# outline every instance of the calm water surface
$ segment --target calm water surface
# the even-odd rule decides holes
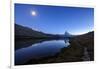
[[[22,64],[28,61],[30,61],[28,60],[35,58],[33,59],[38,59],[42,57],[54,56],[56,54],[60,52],[61,48],[66,47],[70,46],[69,45],[69,43],[68,39],[64,40],[51,40],[47,41],[49,40],[42,41],[44,40],[32,41],[33,40],[25,41],[18,41],[14,44],[16,45],[15,52],[15,63],[18,64]]]

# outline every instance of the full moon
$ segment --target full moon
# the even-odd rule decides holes
[[[36,15],[36,11],[31,11],[32,16],[35,16]]]

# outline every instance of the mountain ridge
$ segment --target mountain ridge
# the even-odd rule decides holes
[[[68,34],[67,36],[65,31],[65,34],[61,35],[63,34],[51,34],[38,31],[34,30],[30,28],[26,27],[16,24],[15,25],[15,37],[18,38],[58,38],[56,39],[63,38],[72,37],[72,35]],[[67,33],[68,33],[68,32],[67,31]]]

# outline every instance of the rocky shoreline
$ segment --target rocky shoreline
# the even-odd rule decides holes
[[[24,65],[33,64],[38,64],[53,63],[68,62],[73,62],[88,61],[94,61],[94,32],[93,31],[86,34],[73,37],[69,39],[69,41],[70,45],[67,47],[62,48],[60,52],[53,56],[44,57],[40,59],[32,59],[23,64],[15,64],[18,65],[22,65],[26,64]]]

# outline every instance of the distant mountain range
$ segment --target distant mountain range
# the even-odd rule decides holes
[[[16,24],[15,25],[15,38],[59,38],[70,37],[70,34],[67,35],[66,32],[64,35],[56,34],[49,34],[42,32],[34,30],[30,28],[26,27]]]
[[[16,24],[15,25],[15,36],[18,37],[28,37],[26,36],[31,37],[45,37],[47,35],[43,33],[38,31],[33,30],[30,28],[26,27]]]

